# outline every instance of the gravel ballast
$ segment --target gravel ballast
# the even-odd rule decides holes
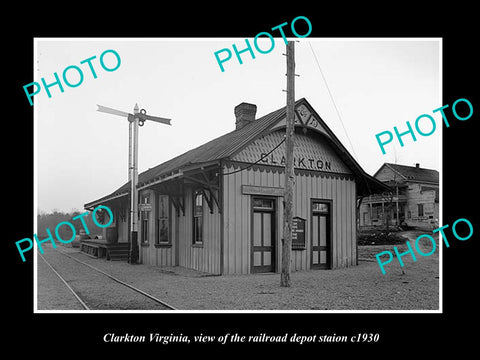
[[[280,274],[256,274],[229,276],[215,276],[180,267],[162,268],[138,264],[132,265],[125,262],[109,261],[89,257],[74,248],[59,248],[71,255],[104,271],[166,302],[180,310],[439,310],[439,260],[438,251],[427,257],[417,256],[417,261],[413,261],[410,256],[404,256],[405,267],[401,268],[396,257],[385,268],[386,272],[383,276],[374,255],[385,250],[393,251],[393,245],[379,245],[377,246],[359,246],[359,265],[343,269],[299,271],[292,273],[292,285],[289,289],[280,287]],[[41,298],[46,293],[42,288],[46,282],[39,279],[39,306],[45,303]],[[406,244],[396,245],[399,251],[407,250]],[[424,253],[428,252],[428,245],[422,245]],[[48,295],[52,298],[52,288]],[[119,299],[110,299],[113,303]],[[55,256],[65,256],[59,253]]]

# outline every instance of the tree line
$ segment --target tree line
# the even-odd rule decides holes
[[[48,236],[46,229],[48,228],[53,237],[56,238],[55,231],[58,224],[62,222],[68,222],[74,226],[77,236],[80,232],[80,230],[84,230],[84,227],[80,218],[73,220],[73,218],[83,213],[73,208],[70,212],[65,212],[54,210],[49,213],[39,210],[37,217],[37,235],[40,241]],[[94,224],[91,211],[89,214],[82,217],[89,231],[92,238],[96,235],[102,235],[102,229]],[[68,240],[73,236],[71,227],[65,224],[58,228],[58,235],[64,240]]]

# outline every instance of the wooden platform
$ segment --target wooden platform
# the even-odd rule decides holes
[[[105,258],[113,261],[117,260],[122,261],[128,261],[129,243],[108,243],[104,240],[93,240],[82,240],[80,246],[80,251],[92,257],[97,258]]]

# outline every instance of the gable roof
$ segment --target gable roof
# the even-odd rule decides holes
[[[375,173],[374,177],[385,167],[387,167],[398,174],[406,181],[422,182],[439,184],[439,171],[432,169],[421,168],[419,167],[402,165],[389,163],[384,163],[380,169]]]
[[[275,125],[286,116],[286,106],[285,106],[247,124],[241,128],[232,131],[147,170],[139,174],[137,187],[165,178],[180,174],[182,170],[216,162],[231,157],[259,137],[264,135]],[[352,171],[360,179],[358,193],[374,193],[379,190],[384,191],[390,189],[384,183],[367,174],[363,170],[311,106],[304,97],[295,102],[295,107],[303,104],[308,107],[322,125],[323,129],[320,133],[328,139],[337,153]],[[108,195],[84,205],[87,208],[105,201],[128,194],[130,190],[130,182],[127,182],[115,191]]]

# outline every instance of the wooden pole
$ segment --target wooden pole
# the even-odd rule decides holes
[[[294,143],[293,139],[294,131],[294,107],[295,103],[294,84],[295,71],[294,52],[294,41],[288,41],[286,52],[287,58],[287,95],[286,118],[286,138],[285,142],[286,146],[285,181],[284,204],[284,223],[282,257],[281,282],[281,287],[291,287],[291,263],[293,208],[294,169],[293,164]]]

